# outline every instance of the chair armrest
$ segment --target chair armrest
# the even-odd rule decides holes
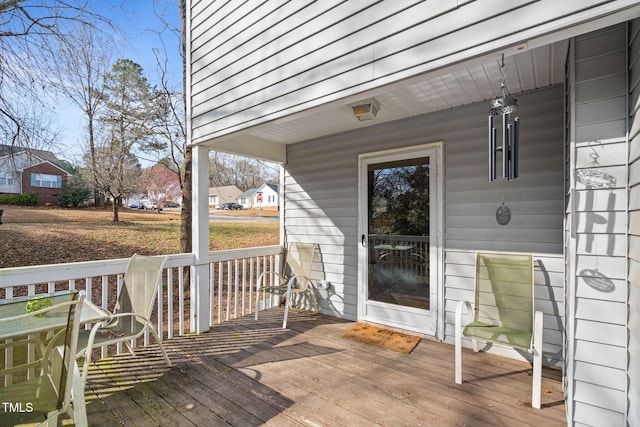
[[[287,289],[289,292],[292,288],[299,292],[304,292],[311,283],[311,281],[307,276],[294,275],[288,278],[287,285]],[[298,286],[295,288],[293,284],[294,282],[298,282]]]
[[[538,352],[542,353],[543,335],[543,330],[544,326],[543,325],[544,313],[539,310],[534,312],[533,336],[532,338],[533,340],[532,347],[534,355]]]
[[[275,275],[280,283],[282,282],[282,276],[278,273],[274,271],[263,271],[258,278],[256,286],[258,290],[262,287],[268,287],[266,286],[261,286],[261,284],[264,280],[265,275],[271,275],[271,274]]]
[[[472,313],[473,309],[470,301],[463,300],[457,303],[455,314],[455,320],[456,334],[459,330],[461,333],[463,327],[462,322],[462,314],[463,307],[466,307],[466,314]]]
[[[102,328],[102,323],[97,323],[92,326],[89,336],[88,341],[85,348],[78,351],[75,358],[77,359],[83,356],[85,358],[81,374],[81,378],[86,382],[89,366],[91,361],[91,357],[96,334],[97,334],[98,330]]]

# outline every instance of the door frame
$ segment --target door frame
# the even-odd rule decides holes
[[[389,325],[440,338],[444,338],[444,251],[443,239],[444,219],[443,142],[436,142],[360,154],[358,158],[358,233],[357,237],[358,257],[358,276],[357,317],[358,321],[368,321],[366,312],[368,288],[368,248],[361,243],[361,235],[368,235],[367,172],[363,165],[364,161],[375,160],[386,161],[396,159],[406,159],[424,157],[434,158],[435,164],[435,190],[435,206],[430,201],[430,280],[436,285],[431,287],[430,325],[418,325],[410,326],[394,324]]]

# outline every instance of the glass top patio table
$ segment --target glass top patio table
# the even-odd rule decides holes
[[[14,318],[8,321],[0,322],[0,340],[14,336],[40,332],[58,327],[65,327],[67,324],[68,309],[65,307],[51,310],[40,315],[32,316],[27,311],[27,305],[30,301],[34,301],[34,296],[22,297],[0,300],[0,319]],[[84,298],[81,309],[80,320],[81,323],[91,323],[105,320],[109,317],[109,313]],[[62,301],[61,297],[68,294],[68,291],[36,295],[42,303],[42,309],[48,305],[56,305],[56,299]]]

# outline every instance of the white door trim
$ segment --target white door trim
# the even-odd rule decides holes
[[[432,261],[430,274],[431,282],[437,284],[431,288],[431,320],[430,325],[407,329],[444,339],[444,259],[443,236],[444,221],[443,148],[443,142],[437,142],[420,145],[361,154],[358,157],[358,300],[357,317],[359,321],[366,320],[367,288],[367,248],[363,246],[361,236],[368,236],[367,224],[368,220],[366,184],[367,180],[366,169],[362,165],[368,161],[403,159],[429,156],[435,160],[435,188],[436,196],[435,203],[430,203],[430,257]]]

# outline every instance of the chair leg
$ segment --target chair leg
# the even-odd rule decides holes
[[[151,331],[153,335],[155,340],[159,346],[168,367],[172,367],[173,366],[170,360],[162,342],[160,339],[156,330],[153,326],[150,325],[149,328]]]
[[[130,354],[135,357],[136,356],[133,341],[134,343],[133,339],[132,341],[125,341],[124,343]]]
[[[462,366],[461,368],[462,363],[461,340],[461,336],[462,334],[457,325],[456,327],[455,334],[455,382],[458,384],[462,384]]]
[[[283,324],[282,328],[285,329],[287,324],[287,320],[289,308],[290,300],[291,296],[291,292],[289,290],[286,294],[285,307],[284,317]]]
[[[260,305],[261,300],[259,292],[256,292],[256,305],[255,316],[255,320],[257,321],[259,317]]]
[[[316,313],[319,313],[319,305],[317,299],[315,295],[314,289],[310,286],[307,288],[311,296],[312,304],[313,302],[314,309]]]
[[[458,384],[462,384],[462,334],[463,330],[462,319],[462,313],[463,307],[466,307],[467,313],[471,313],[472,311],[471,303],[467,301],[459,301],[456,307],[455,318],[455,381]]]
[[[81,376],[76,360],[73,364],[73,368],[72,395],[72,409],[74,422],[76,426],[84,426],[88,425],[88,420],[86,411],[85,388],[85,383],[87,379]]]
[[[534,318],[534,334],[533,357],[533,374],[532,397],[532,407],[538,409],[541,407],[541,388],[542,366],[542,355],[543,333],[543,313],[540,311],[536,311]]]

